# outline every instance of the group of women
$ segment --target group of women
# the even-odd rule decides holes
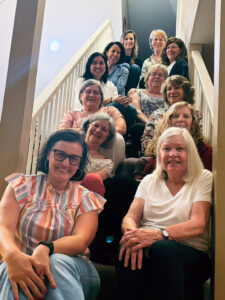
[[[90,251],[100,251],[96,246],[101,238],[103,243],[106,236],[97,233],[111,234],[118,250],[120,244],[119,254],[113,253],[118,282],[118,299],[185,299],[185,292],[188,287],[202,284],[210,275],[209,242],[209,229],[212,183],[212,148],[207,142],[201,132],[202,115],[194,109],[194,90],[188,79],[187,51],[183,41],[177,38],[168,38],[163,30],[154,30],[150,35],[150,45],[154,52],[142,65],[138,55],[138,46],[136,34],[131,29],[122,33],[121,42],[110,42],[102,53],[95,52],[88,58],[83,76],[76,81],[76,110],[65,114],[59,125],[59,130],[51,135],[45,143],[39,156],[37,168],[38,174],[33,175],[13,174],[6,178],[8,184],[0,204],[0,251],[2,258],[0,269],[0,299],[97,299],[100,286],[98,273],[89,259]],[[129,136],[136,147],[133,152],[134,158],[125,159],[125,142]],[[98,213],[102,211],[100,218],[98,227]],[[105,223],[110,225],[106,232]],[[141,159],[142,167],[138,167]],[[137,157],[144,154],[144,158]],[[148,282],[146,289],[146,277]]]

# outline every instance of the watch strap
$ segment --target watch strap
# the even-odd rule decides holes
[[[39,245],[43,245],[48,247],[50,251],[49,254],[49,256],[53,254],[54,250],[54,246],[53,242],[42,241],[37,244]]]

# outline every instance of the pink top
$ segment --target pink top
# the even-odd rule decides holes
[[[79,183],[70,181],[66,190],[61,192],[56,191],[49,183],[47,175],[43,174],[35,175],[26,175],[17,173],[9,176],[6,179],[11,185],[15,192],[16,199],[19,205],[20,211],[15,238],[17,244],[20,249],[28,254],[32,254],[34,249],[40,241],[53,241],[58,239],[61,237],[71,235],[77,217],[81,214],[89,211],[96,210],[101,211],[105,202],[105,199],[99,195],[89,191],[80,185]]]
[[[71,111],[65,114],[63,118],[60,123],[59,127],[62,128],[80,128],[81,121],[86,117],[87,117],[92,114],[97,113],[106,113],[116,121],[118,119],[122,117],[123,118],[122,114],[120,113],[118,109],[112,106],[107,106],[109,107],[102,107],[98,110],[94,112],[84,111],[86,110],[80,111]]]

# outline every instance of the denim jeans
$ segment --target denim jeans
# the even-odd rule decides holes
[[[54,254],[50,256],[50,261],[51,271],[53,276],[56,283],[56,289],[51,288],[49,282],[46,282],[46,286],[48,291],[44,299],[47,300],[88,300],[94,300],[97,298],[100,287],[100,281],[98,273],[94,267],[91,262],[85,260],[81,257],[72,257],[62,254]],[[4,262],[0,267],[0,300],[14,300],[11,284],[8,277],[7,270],[7,266]],[[19,287],[19,300],[23,300],[27,299]]]

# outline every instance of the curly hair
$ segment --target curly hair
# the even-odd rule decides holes
[[[171,127],[171,118],[174,113],[179,109],[186,107],[190,109],[192,117],[192,123],[190,133],[196,145],[197,148],[199,144],[200,144],[206,141],[201,131],[199,124],[199,117],[197,112],[192,105],[186,102],[182,101],[174,104],[170,107],[168,111],[164,114],[163,118],[156,128],[154,136],[146,148],[145,155],[150,156],[156,156],[156,149],[158,140],[161,135],[167,128]]]
[[[118,41],[114,42],[110,42],[105,48],[103,52],[104,55],[107,56],[107,53],[112,46],[117,45],[120,49],[121,53],[120,54],[120,58],[117,64],[120,64],[125,62],[125,55],[126,57],[124,46]]]
[[[169,85],[174,86],[172,87],[177,86],[182,87],[184,94],[183,101],[187,102],[193,105],[195,102],[194,96],[195,92],[195,90],[193,86],[192,87],[191,82],[184,77],[180,75],[175,75],[168,77],[162,85],[161,88],[161,92],[165,103],[168,108],[171,105],[168,100],[167,95],[167,89]]]
[[[187,49],[184,43],[180,38],[172,37],[168,39],[164,48],[161,53],[162,63],[168,66],[169,64],[170,66],[170,62],[167,56],[167,48],[170,44],[175,43],[176,43],[179,48],[181,49],[181,53],[176,57],[176,61],[180,59],[184,59],[187,60]]]
[[[120,40],[123,45],[124,45],[124,41],[126,37],[129,33],[133,34],[134,38],[134,46],[131,53],[131,64],[134,64],[135,62],[136,57],[137,59],[138,53],[138,44],[136,34],[133,30],[129,29],[130,30],[126,30],[122,33],[121,38]]]

